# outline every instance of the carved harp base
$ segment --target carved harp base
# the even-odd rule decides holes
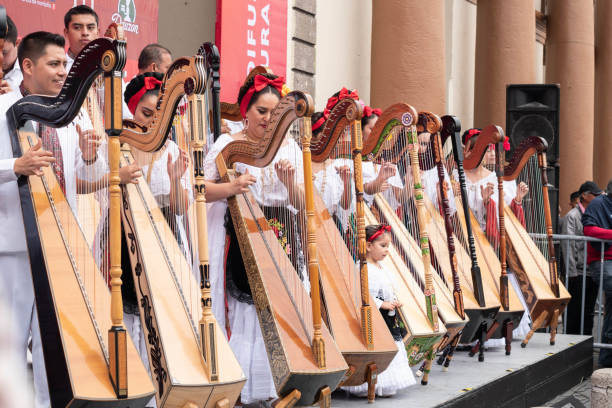
[[[283,397],[275,401],[273,405],[276,408],[290,408],[296,405],[296,403],[301,399],[301,394],[299,390],[295,389],[290,392],[290,393]]]
[[[112,326],[108,333],[108,338],[109,358],[110,362],[109,367],[109,374],[115,392],[118,398],[127,398],[128,394],[127,373],[127,347],[126,328],[119,326]]]

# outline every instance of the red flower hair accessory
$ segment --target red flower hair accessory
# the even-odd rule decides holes
[[[249,89],[245,94],[240,104],[240,111],[243,118],[247,118],[246,117],[247,108],[254,93],[263,90],[266,86],[271,86],[274,88],[282,95],[283,91],[283,87],[285,84],[285,79],[282,77],[278,77],[275,79],[270,79],[260,74],[255,76],[253,85]]]
[[[156,88],[162,85],[162,81],[161,81],[156,78],[152,76],[144,77],[144,84],[142,88],[136,93],[131,97],[128,103],[128,108],[132,114],[134,114],[137,106],[141,99],[144,94],[148,91]]]
[[[386,232],[390,232],[391,231],[391,227],[389,225],[381,224],[379,228],[367,241],[368,242],[374,242],[378,237],[382,235]]]
[[[505,151],[509,151],[511,147],[509,141],[509,137],[507,136],[506,135],[503,143],[503,147]]]

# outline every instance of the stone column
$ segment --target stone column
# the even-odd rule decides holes
[[[591,379],[592,383],[591,398],[591,408],[607,408],[612,406],[612,368],[603,368],[593,372]]]
[[[600,187],[604,188],[612,177],[612,128],[610,120],[612,116],[612,95],[610,95],[610,86],[612,82],[612,38],[612,2],[599,0],[596,4],[595,23],[595,116],[594,143],[593,170],[594,179]]]
[[[446,91],[444,33],[444,0],[374,0],[372,10],[371,90],[370,105],[383,109],[394,103],[403,102],[411,104],[418,110],[427,110],[439,114],[446,114]]]
[[[533,0],[478,0],[477,11],[474,113],[474,127],[483,127],[493,124],[506,128],[506,85],[511,84],[525,84],[534,83],[536,79],[535,66],[535,12]]]
[[[548,5],[548,28],[546,48],[546,83],[560,83],[560,118],[559,123],[560,181],[559,201],[563,207],[563,212],[568,211],[567,204],[571,192],[576,191],[582,182],[593,179],[594,101],[594,13],[592,0],[549,0]]]

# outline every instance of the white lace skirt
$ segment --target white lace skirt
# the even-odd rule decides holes
[[[376,396],[388,396],[395,395],[397,391],[408,387],[415,384],[416,382],[408,362],[406,350],[403,341],[395,341],[398,352],[386,370],[378,375],[375,390]],[[348,391],[352,394],[362,397],[367,396],[368,387],[367,383],[357,386],[350,386],[342,387],[342,389]]]
[[[260,326],[255,307],[254,305],[240,302],[228,295],[228,317],[231,330],[231,335],[229,343],[247,378],[241,393],[241,400],[243,404],[248,404],[253,402],[277,398],[276,391]]]

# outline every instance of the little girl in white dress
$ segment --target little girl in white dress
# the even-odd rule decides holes
[[[383,317],[395,341],[398,352],[386,370],[378,375],[375,390],[377,396],[393,396],[400,390],[408,387],[416,383],[408,362],[407,354],[403,340],[406,331],[399,323],[395,310],[403,305],[397,299],[393,290],[394,276],[385,269],[380,262],[387,256],[391,242],[390,227],[386,225],[368,225],[366,229],[366,257],[368,264],[368,280],[369,290],[376,305]],[[365,383],[358,386],[342,387],[347,391],[358,396],[367,396],[368,385]]]

